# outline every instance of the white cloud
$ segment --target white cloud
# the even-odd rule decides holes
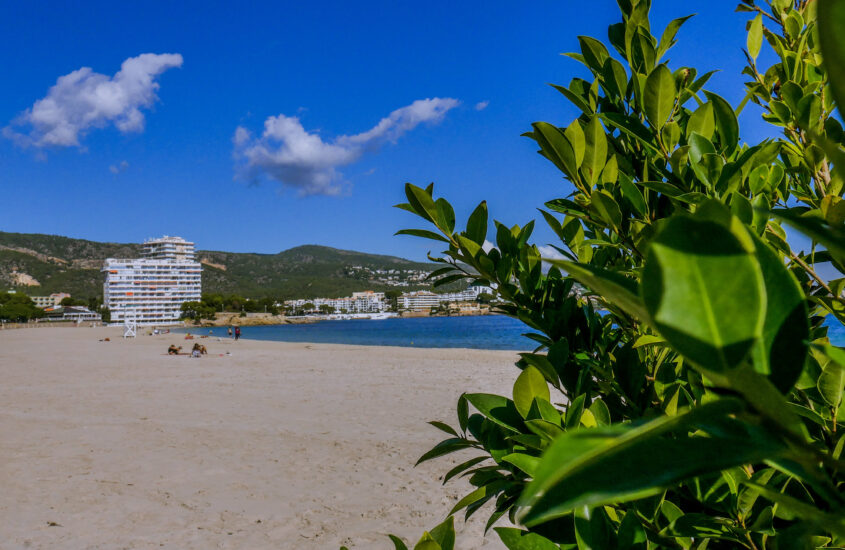
[[[565,256],[552,246],[537,246],[538,250],[542,258],[547,259],[551,259],[556,260],[561,259],[565,259]]]
[[[255,137],[245,128],[238,126],[233,137],[235,147],[234,156],[240,163],[238,169],[241,176],[254,180],[264,176],[296,189],[303,195],[321,194],[328,195],[338,194],[341,190],[342,176],[337,169],[357,161],[367,152],[376,150],[387,142],[394,142],[403,135],[422,123],[436,123],[442,120],[446,113],[458,105],[460,101],[450,98],[429,98],[415,101],[411,104],[394,111],[369,130],[355,135],[343,135],[326,142],[315,132],[310,133],[304,129],[298,117],[282,115],[266,118],[263,134]]]
[[[129,168],[129,164],[125,159],[119,163],[108,166],[110,171],[113,174],[117,174],[121,173],[125,171]]]
[[[482,250],[485,252],[489,253],[495,246],[491,241],[485,239],[484,243],[482,245]]]
[[[475,104],[475,110],[480,111],[486,109],[489,104],[489,100],[485,100]]]
[[[45,97],[38,100],[4,129],[4,134],[22,144],[36,147],[63,146],[80,146],[80,139],[92,128],[100,128],[113,124],[122,133],[143,131],[145,119],[141,109],[151,107],[157,98],[156,93],[159,87],[156,77],[168,69],[181,66],[184,60],[180,54],[154,54],[149,53],[126,59],[122,64],[121,68],[113,77],[94,72],[90,67],[84,67],[58,78]]]

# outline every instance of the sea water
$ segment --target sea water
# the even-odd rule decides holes
[[[501,350],[531,351],[538,344],[522,334],[534,331],[519,320],[500,315],[484,316],[394,318],[379,320],[358,319],[354,320],[320,321],[315,323],[241,327],[243,338],[274,341],[435,348],[467,348]],[[834,345],[845,346],[845,327],[834,321],[830,325],[829,336]],[[227,327],[214,327],[214,336],[225,336]],[[210,329],[188,328],[188,332],[203,334]]]

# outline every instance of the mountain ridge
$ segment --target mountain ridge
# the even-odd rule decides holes
[[[337,297],[363,290],[411,290],[429,288],[421,279],[424,274],[433,270],[435,265],[388,255],[367,253],[312,244],[305,244],[275,253],[232,252],[208,250],[197,250],[197,260],[204,265],[203,292],[240,295],[253,298],[269,296],[285,299],[294,298]],[[101,242],[55,235],[5,232],[0,231],[0,290],[18,290],[32,295],[65,292],[79,298],[102,297],[103,274],[99,270],[107,257],[129,258],[140,257],[142,247],[140,243]]]

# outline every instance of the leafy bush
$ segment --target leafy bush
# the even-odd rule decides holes
[[[399,232],[435,240],[449,248],[433,259],[444,266],[431,275],[448,282],[467,278],[496,287],[500,311],[525,322],[538,348],[521,356],[512,397],[467,392],[457,403],[457,427],[431,422],[449,436],[420,458],[421,462],[469,449],[477,455],[448,471],[445,481],[464,475],[475,488],[449,511],[445,522],[423,536],[415,549],[451,550],[455,543],[452,515],[462,511],[467,518],[491,502],[487,529],[504,516],[520,528],[495,528],[509,550],[576,548],[829,548],[845,546],[843,386],[845,382],[845,350],[830,344],[827,325],[845,322],[844,278],[827,281],[815,269],[824,262],[845,274],[844,132],[834,105],[845,105],[845,4],[836,0],[774,0],[761,4],[746,0],[737,8],[754,16],[748,23],[746,99],[737,108],[705,88],[710,75],[688,67],[671,68],[663,61],[686,17],[671,22],[658,39],[649,27],[649,0],[618,0],[623,21],[608,28],[609,47],[594,38],[579,36],[581,52],[568,55],[584,64],[587,76],[556,88],[581,114],[566,126],[537,121],[527,134],[574,188],[568,196],[547,202],[541,214],[559,239],[560,259],[543,259],[530,241],[535,222],[511,226],[495,221],[495,247],[485,252],[489,212],[482,201],[459,231],[452,206],[428,188],[406,185],[407,204],[398,205],[425,220],[430,227]],[[781,136],[751,145],[741,142],[737,113],[751,102]],[[793,249],[785,225],[811,240],[807,250]],[[764,41],[777,61],[768,69],[756,65]],[[392,536],[398,550],[406,544]]]
[[[15,322],[26,322],[32,319],[42,318],[45,314],[44,311],[36,306],[34,302],[26,295],[22,293],[14,293],[2,292],[0,295],[0,320]]]

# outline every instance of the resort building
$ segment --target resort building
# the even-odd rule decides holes
[[[63,298],[68,298],[72,295],[65,293],[54,293],[47,296],[30,296],[30,298],[38,308],[44,309],[51,307],[59,306]]]
[[[70,321],[80,323],[84,321],[93,321],[91,322],[101,321],[101,315],[83,306],[56,306],[44,309],[46,314],[44,319],[47,321]]]
[[[102,270],[106,275],[104,286],[104,305],[110,310],[112,322],[134,321],[139,325],[163,325],[179,323],[182,303],[189,301],[199,301],[201,297],[201,264],[195,260],[194,244],[179,237],[164,237],[143,242],[143,257],[138,259],[106,259]]]
[[[427,291],[421,291],[405,293],[398,299],[398,308],[402,310],[411,311],[428,311],[433,308],[437,308],[442,304],[452,303],[457,304],[476,301],[481,293],[493,294],[493,290],[489,287],[473,285],[461,292],[439,294]]]

